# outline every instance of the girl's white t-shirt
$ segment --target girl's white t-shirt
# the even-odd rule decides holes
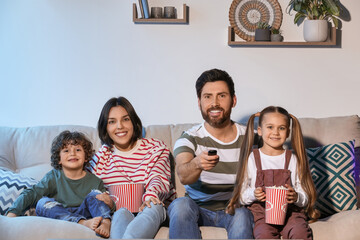
[[[240,202],[243,205],[249,205],[257,200],[254,194],[255,188],[256,176],[257,170],[255,160],[253,153],[251,153],[248,160],[247,171],[247,175],[244,180],[242,187],[242,192]],[[305,207],[308,202],[308,196],[304,191],[300,183],[300,180],[297,173],[297,160],[296,155],[292,154],[289,164],[288,168],[291,173],[291,180],[292,186],[298,195],[298,200],[294,204],[300,207]],[[285,151],[280,155],[275,156],[265,155],[259,148],[260,156],[261,160],[262,170],[273,169],[284,169],[285,161]]]

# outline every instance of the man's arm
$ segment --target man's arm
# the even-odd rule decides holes
[[[210,170],[215,167],[219,160],[218,155],[209,156],[207,152],[203,152],[199,155],[194,157],[192,153],[186,152],[182,152],[177,155],[175,160],[176,162],[176,171],[179,177],[180,181],[183,185],[185,185],[194,183],[199,179],[200,175],[203,170]]]

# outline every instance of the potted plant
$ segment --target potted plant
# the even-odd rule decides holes
[[[307,41],[324,41],[327,39],[328,31],[328,21],[331,19],[336,28],[338,25],[339,19],[337,18],[340,14],[340,0],[290,0],[286,11],[290,14],[291,10],[296,12],[294,19],[294,24],[300,24],[302,20],[307,19],[304,23],[304,39]]]
[[[277,28],[271,27],[270,32],[271,30],[271,41],[274,42],[279,42],[283,41],[283,36],[281,34],[281,30]]]
[[[255,41],[270,41],[270,28],[271,28],[269,24],[265,22],[258,22],[255,31]]]

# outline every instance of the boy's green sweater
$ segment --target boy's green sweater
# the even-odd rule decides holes
[[[51,198],[60,203],[65,207],[79,207],[87,195],[94,189],[100,190],[100,191],[105,193],[106,189],[101,179],[86,171],[86,176],[78,180],[74,180],[67,178],[62,170],[53,169],[44,176],[40,181],[40,182],[30,188],[24,190],[7,211],[15,214],[18,216],[23,214],[28,208],[36,206],[36,203],[44,196]]]

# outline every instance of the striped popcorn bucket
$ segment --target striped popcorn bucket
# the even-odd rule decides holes
[[[119,209],[124,207],[126,208],[131,212],[136,213],[134,212],[139,212],[139,209],[142,204],[142,196],[144,193],[144,189],[145,185],[141,183],[126,183],[128,184],[124,184],[110,185],[109,188],[110,196],[112,197],[116,204],[116,209]]]
[[[265,188],[266,194],[266,200],[265,215],[265,219],[266,223],[271,224],[280,225],[284,225],[285,221],[286,214],[287,208],[286,195],[288,191],[288,189],[284,187],[267,187]]]

